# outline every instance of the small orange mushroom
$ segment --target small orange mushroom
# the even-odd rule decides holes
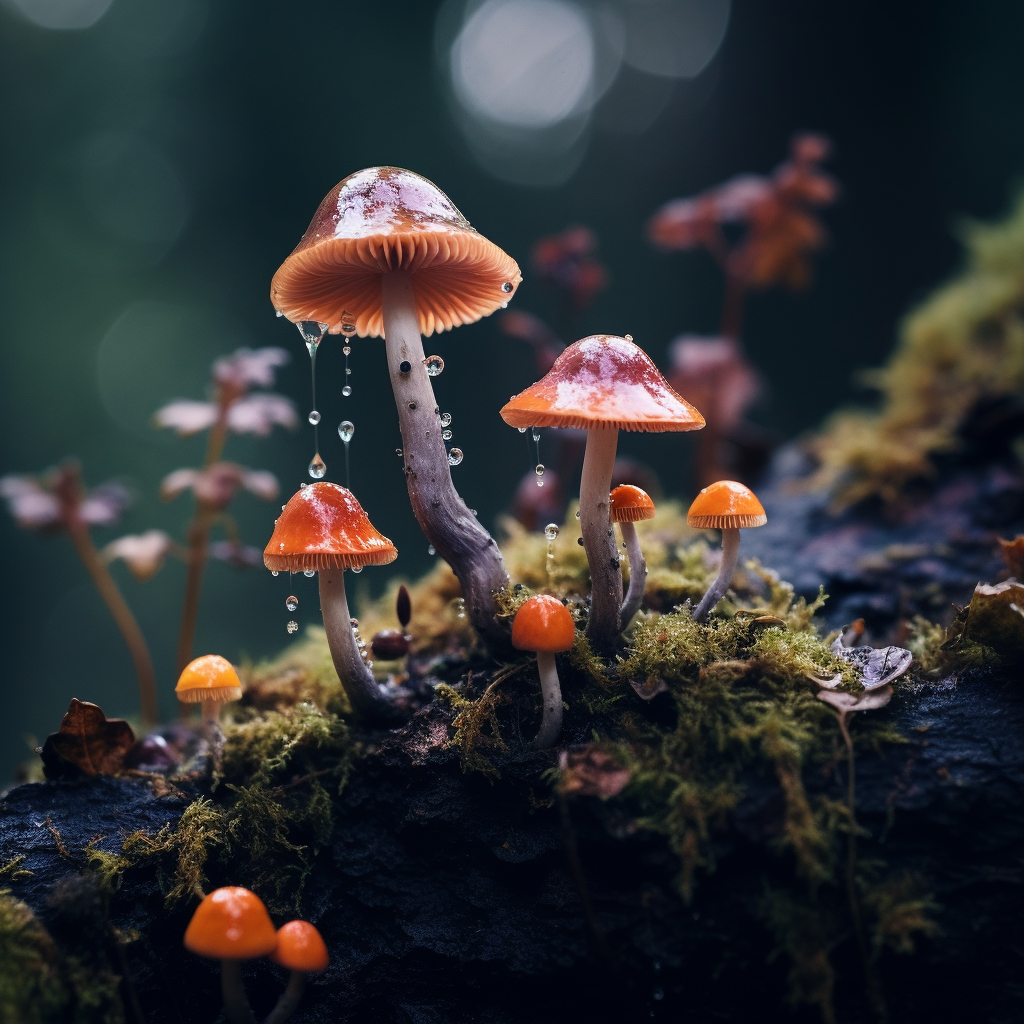
[[[719,529],[722,533],[722,556],[718,574],[692,615],[695,622],[704,622],[711,610],[725,594],[730,584],[738,562],[739,529],[763,526],[768,521],[764,509],[752,491],[740,482],[724,480],[716,482],[701,490],[691,505],[687,517],[687,525],[700,529]]]
[[[241,682],[234,667],[223,656],[211,654],[199,657],[190,662],[181,673],[175,689],[178,700],[184,703],[200,703],[203,722],[215,722],[219,720],[220,710],[223,704],[241,699],[242,693]]]
[[[560,687],[554,655],[570,649],[575,642],[575,624],[569,610],[555,597],[541,594],[531,597],[520,607],[513,621],[512,632],[512,645],[518,649],[536,653],[543,698],[542,723],[532,745],[535,749],[547,749],[555,743],[561,731],[563,709]]]
[[[232,1024],[255,1024],[255,1018],[246,997],[241,971],[241,960],[269,955],[277,947],[277,935],[263,902],[251,891],[242,887],[230,886],[214,890],[204,898],[195,912],[185,932],[184,945],[189,951],[208,958],[221,960],[222,991],[225,1015]]]
[[[630,580],[628,589],[620,610],[620,623],[624,628],[640,608],[644,594],[647,575],[647,567],[634,526],[635,522],[650,519],[655,516],[655,504],[646,491],[634,485],[622,484],[612,490],[610,496],[610,517],[612,524],[618,522],[629,561]]]
[[[293,920],[282,926],[277,933],[277,944],[269,959],[291,971],[288,985],[264,1024],[283,1024],[296,1009],[305,987],[307,974],[324,972],[329,964],[329,953],[322,937],[314,925],[303,920]]]

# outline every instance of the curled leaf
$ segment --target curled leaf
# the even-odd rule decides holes
[[[869,690],[856,694],[838,690],[825,690],[817,694],[818,699],[834,707],[844,717],[852,713],[882,708],[888,704],[892,696],[893,692],[891,685],[887,685],[880,688]]]
[[[668,691],[668,686],[664,679],[658,676],[651,676],[642,681],[635,679],[631,679],[630,684],[639,697],[645,701],[649,701],[659,694]]]
[[[631,772],[620,764],[608,753],[594,746],[589,746],[581,750],[561,752],[559,762],[561,776],[558,783],[558,790],[564,795],[596,796],[602,799],[608,799],[619,794],[630,781]]]
[[[129,723],[122,719],[107,719],[100,706],[73,698],[57,732],[48,736],[43,746],[41,754],[47,778],[68,778],[80,773],[88,775],[116,775],[123,769],[124,757],[136,740]]]
[[[851,664],[857,669],[864,689],[869,691],[887,685],[907,671],[913,659],[912,651],[893,646],[877,649],[867,646],[848,648],[843,645],[841,636],[831,644],[831,651],[839,658]]]

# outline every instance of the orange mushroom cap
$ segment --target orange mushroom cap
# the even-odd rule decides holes
[[[561,352],[544,378],[510,400],[501,410],[501,416],[509,425],[517,427],[562,427],[585,428],[602,427],[651,432],[694,430],[705,426],[703,415],[673,390],[647,354],[630,340],[615,336],[595,335],[577,341]]]
[[[768,519],[761,504],[752,491],[740,482],[724,480],[716,482],[701,490],[689,508],[687,518],[687,525],[697,528],[733,529],[764,526]]]
[[[343,568],[387,564],[397,558],[397,550],[390,540],[376,530],[352,492],[340,485],[321,481],[301,489],[288,501],[276,523],[272,536],[264,552],[264,563],[267,568],[278,571],[318,570],[328,568]]]
[[[212,654],[197,658],[188,664],[182,672],[174,690],[180,702],[218,701],[225,702],[239,700],[242,695],[241,682],[235,669],[226,659],[219,655]]]
[[[277,932],[277,945],[269,957],[272,961],[290,970],[306,973],[318,973],[324,971],[329,963],[329,953],[322,937],[316,927],[307,921],[293,920],[282,926]]]
[[[446,195],[423,176],[397,167],[372,167],[347,176],[325,197],[296,248],[276,272],[271,283],[271,299],[275,308],[293,322],[313,320],[328,324],[331,334],[341,333],[343,322],[354,324],[358,336],[383,336],[381,275],[396,270],[411,271],[420,332],[424,336],[476,321],[507,303],[522,279],[517,262],[473,229]]]
[[[651,519],[655,517],[655,504],[646,491],[634,485],[623,484],[613,488],[610,494],[610,518],[612,522],[633,522]]]
[[[195,912],[185,932],[184,945],[191,952],[214,959],[240,960],[264,956],[272,953],[277,944],[277,935],[263,902],[251,891],[242,887],[230,886],[216,889],[204,898]]]
[[[512,645],[520,650],[555,653],[567,650],[573,646],[575,638],[575,625],[571,613],[558,599],[550,595],[541,594],[529,598],[519,609],[513,621],[512,632]]]

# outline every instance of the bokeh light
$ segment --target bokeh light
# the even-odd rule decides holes
[[[700,74],[711,61],[721,45],[729,22],[731,0],[624,0],[620,7],[626,30],[625,61],[636,69],[652,74],[674,78],[692,78]]]
[[[95,24],[111,6],[113,0],[4,0],[4,2],[33,24],[46,29],[67,30],[86,29]]]

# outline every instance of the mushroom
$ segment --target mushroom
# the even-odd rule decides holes
[[[619,429],[653,432],[695,430],[705,425],[702,415],[671,388],[649,357],[631,339],[597,334],[571,344],[558,357],[546,377],[511,399],[500,412],[506,423],[516,427],[574,427],[588,430],[580,488],[580,516],[583,539],[591,574],[591,603],[587,634],[598,649],[608,647],[619,634],[623,590],[620,563],[609,514],[611,480]]]
[[[277,935],[263,902],[251,891],[242,887],[230,886],[214,890],[202,900],[185,931],[184,944],[189,951],[208,958],[221,960],[222,991],[225,1015],[232,1024],[256,1024],[256,1019],[246,997],[241,971],[241,961],[271,954],[277,946]]]
[[[322,937],[314,925],[302,920],[292,920],[278,929],[276,946],[269,959],[291,972],[288,984],[271,1013],[267,1017],[264,1024],[283,1024],[297,1008],[305,987],[307,974],[320,973],[326,969],[329,963],[329,953]]]
[[[722,479],[701,490],[688,510],[687,525],[700,529],[720,529],[722,534],[722,554],[718,575],[701,600],[692,616],[695,622],[705,622],[710,611],[727,592],[737,565],[741,528],[761,527],[768,521],[763,507],[752,491],[741,483]]]
[[[345,177],[324,199],[299,244],[274,275],[270,295],[275,308],[294,323],[310,320],[328,324],[330,332],[385,338],[388,365],[399,417],[407,486],[414,514],[430,543],[451,566],[461,585],[470,620],[480,635],[498,646],[507,646],[507,635],[496,617],[495,594],[509,583],[500,550],[455,490],[421,338],[478,320],[507,304],[521,279],[517,262],[475,231],[438,187],[413,172],[393,167],[372,167]]]
[[[644,594],[647,575],[647,567],[633,522],[651,519],[655,516],[655,504],[646,491],[634,485],[622,484],[612,490],[610,496],[610,519],[619,525],[629,561],[630,580],[628,590],[620,610],[620,624],[624,628],[640,608]]]
[[[226,659],[219,655],[212,654],[193,659],[182,671],[175,688],[178,700],[183,703],[200,703],[203,723],[218,722],[222,705],[228,702],[239,700],[242,695],[241,682],[235,669]]]
[[[520,607],[513,621],[512,632],[512,643],[515,648],[536,653],[538,670],[542,690],[543,706],[542,723],[532,745],[535,749],[542,750],[551,747],[558,738],[561,730],[563,710],[560,687],[554,655],[572,648],[575,638],[575,624],[569,610],[556,597],[541,594],[531,597]]]
[[[390,540],[376,530],[352,492],[338,484],[318,482],[302,488],[288,501],[276,523],[272,536],[264,552],[264,565],[274,571],[318,571],[322,615],[334,666],[354,711],[368,720],[384,721],[393,716],[394,711],[363,659],[354,634],[344,586],[344,569],[360,570],[363,566],[388,564],[397,557],[397,550]]]

